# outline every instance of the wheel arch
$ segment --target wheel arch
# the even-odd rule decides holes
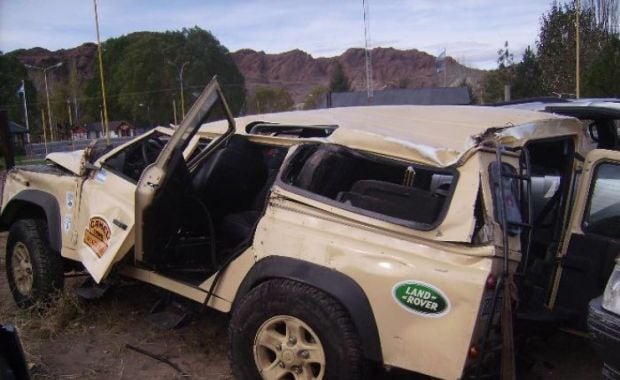
[[[11,224],[20,219],[35,217],[41,217],[47,221],[48,238],[52,249],[57,252],[61,251],[62,244],[61,229],[61,221],[59,204],[54,196],[48,193],[38,190],[27,189],[20,192],[13,197],[2,211],[0,218],[3,230],[6,230]]]
[[[272,279],[287,279],[300,282],[323,291],[331,296],[343,305],[350,317],[357,330],[362,346],[363,353],[366,358],[377,362],[382,362],[381,344],[375,318],[369,301],[360,285],[350,277],[342,273],[317,264],[282,256],[269,256],[258,261],[247,274],[241,283],[235,298],[235,303],[252,289],[262,283]]]

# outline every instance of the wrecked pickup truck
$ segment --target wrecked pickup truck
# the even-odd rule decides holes
[[[576,119],[546,113],[477,107],[401,106],[356,107],[232,117],[216,81],[210,83],[177,128],[157,128],[98,157],[91,152],[48,155],[48,165],[17,167],[8,173],[1,213],[2,226],[10,231],[7,246],[7,277],[15,300],[19,306],[29,306],[63,286],[63,270],[72,262],[80,263],[97,283],[115,274],[139,280],[232,315],[229,330],[232,371],[237,378],[349,379],[362,377],[371,364],[397,367],[443,379],[497,372],[496,359],[501,351],[503,373],[515,373],[511,336],[515,280],[532,309],[576,317],[585,310],[590,299],[602,293],[611,247],[608,242],[618,231],[608,227],[609,196],[599,198],[599,183],[608,184],[620,170],[620,153],[599,149],[578,153],[583,129]]]

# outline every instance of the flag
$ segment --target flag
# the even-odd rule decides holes
[[[446,51],[445,49],[437,56],[436,61],[436,72],[439,73],[445,71],[445,63]]]
[[[24,82],[22,79],[21,84],[21,86],[19,88],[17,92],[17,96],[19,97],[21,96],[25,96],[25,91]]]

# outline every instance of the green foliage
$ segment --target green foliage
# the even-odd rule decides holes
[[[304,101],[303,108],[305,110],[318,108],[322,102],[325,98],[325,95],[328,91],[327,87],[318,85],[311,88],[309,92]]]
[[[245,99],[245,86],[244,79],[226,48],[209,32],[197,27],[179,31],[157,32],[139,32],[116,38],[109,39],[102,44],[107,102],[109,119],[134,121],[139,124],[167,124],[173,121],[173,100],[176,100],[177,114],[181,119],[181,100],[179,70],[184,62],[189,62],[185,67],[183,73],[185,112],[187,112],[204,87],[215,74],[217,76],[233,114],[238,114],[242,107]],[[86,97],[90,99],[85,106],[86,113],[85,122],[100,120],[101,90],[98,61],[94,59],[95,75],[85,88]]]
[[[504,86],[511,84],[514,78],[514,56],[510,51],[508,41],[506,41],[503,48],[498,50],[497,55],[498,53],[498,69],[489,71],[484,77],[482,85],[483,89],[483,98],[484,102],[489,103],[500,102],[504,100]]]
[[[576,4],[571,2],[563,5],[553,4],[550,11],[542,16],[542,23],[537,44],[538,52],[538,58],[543,80],[543,86],[552,92],[566,94],[574,94],[576,85],[576,30],[575,26],[577,9]],[[588,68],[599,51],[606,38],[606,32],[597,27],[592,9],[583,9],[580,13],[579,21],[580,37],[580,64],[582,73]]]
[[[264,87],[258,87],[255,93],[250,97],[248,107],[248,113],[270,113],[291,110],[294,104],[291,96],[288,91],[282,88]]]
[[[514,75],[512,83],[512,93],[511,95],[513,99],[520,99],[545,96],[548,92],[543,85],[542,72],[537,57],[529,45],[525,51],[521,62],[515,65],[514,71]]]
[[[498,69],[488,72],[483,83],[485,102],[495,102],[503,100],[503,91],[504,85],[510,84],[512,89],[512,100],[558,94],[575,94],[576,84],[576,27],[577,7],[575,2],[560,4],[554,2],[548,12],[542,15],[536,54],[528,45],[521,62],[514,64],[507,43],[498,52]],[[619,3],[615,0],[609,0],[605,2],[587,1],[579,13],[580,47],[580,71],[582,80],[582,95],[603,97],[620,96],[618,89],[620,85],[618,58],[617,13]]]
[[[505,79],[501,72],[496,69],[487,72],[484,77],[482,83],[482,98],[484,103],[493,103],[500,102],[504,100],[504,85],[506,84]]]
[[[10,120],[25,126],[22,98],[16,93],[21,85],[21,80],[25,80],[25,88],[28,105],[28,109],[31,131],[35,132],[38,128],[33,121],[36,117],[39,111],[38,105],[36,104],[37,94],[35,87],[28,78],[27,71],[23,64],[21,64],[15,56],[11,54],[4,54],[0,52],[0,109],[6,109]]]
[[[613,36],[594,59],[584,76],[584,95],[592,97],[620,97],[620,39]]]
[[[501,70],[511,71],[513,67],[514,63],[514,57],[513,53],[509,49],[509,44],[506,40],[503,48],[498,50],[497,55],[498,53],[498,68]]]
[[[345,92],[350,91],[350,83],[348,77],[347,77],[341,64],[337,63],[331,75],[330,83],[329,88],[331,92]]]

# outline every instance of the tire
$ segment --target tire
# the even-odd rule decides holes
[[[230,357],[233,374],[237,379],[274,379],[278,378],[289,379],[311,378],[322,379],[356,379],[363,378],[365,364],[358,335],[354,326],[343,306],[330,296],[316,288],[295,281],[279,279],[265,282],[252,289],[236,306],[233,312],[229,328],[230,348]],[[258,366],[265,369],[262,376]],[[287,331],[298,331],[292,334]],[[289,340],[290,335],[296,338]]]
[[[63,290],[64,282],[63,262],[60,254],[51,250],[47,237],[47,227],[44,221],[33,219],[22,219],[12,225],[9,232],[6,249],[6,272],[10,290],[17,305],[22,308],[26,308],[36,304],[48,301],[53,294]]]

